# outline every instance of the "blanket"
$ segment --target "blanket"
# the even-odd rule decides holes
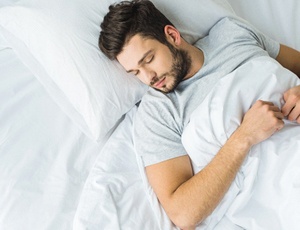
[[[285,124],[284,128],[274,134],[266,140],[252,147],[249,153],[227,193],[217,208],[197,229],[215,229],[218,223],[225,219],[236,227],[253,230],[264,229],[286,229],[290,230],[299,229],[300,199],[300,125],[295,122],[284,120]],[[192,114],[189,123],[185,128],[182,137],[182,141],[191,159],[195,173],[204,168],[216,154],[230,136],[239,126],[246,111],[259,99],[272,102],[281,108],[284,102],[283,94],[287,89],[300,84],[299,80],[296,75],[284,68],[274,60],[267,57],[260,57],[247,62],[220,80],[203,101]]]

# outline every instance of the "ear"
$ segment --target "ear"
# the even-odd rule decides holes
[[[181,44],[181,35],[180,33],[175,27],[170,25],[166,25],[164,28],[164,30],[167,40],[172,44],[177,46]]]

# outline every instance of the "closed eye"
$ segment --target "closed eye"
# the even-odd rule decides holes
[[[152,55],[148,57],[146,61],[145,59],[145,63],[149,64],[154,58],[154,55]]]

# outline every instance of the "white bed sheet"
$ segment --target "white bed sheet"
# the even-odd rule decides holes
[[[299,229],[300,197],[300,146],[300,124],[284,119],[285,125],[282,130],[275,133],[268,139],[252,147],[229,190],[216,209],[201,225],[198,229],[212,229],[225,215],[233,223],[243,229],[250,229],[295,230]],[[300,84],[299,78],[294,74],[284,68],[274,60],[266,57],[259,57],[247,62],[231,73],[223,77],[213,88],[201,104],[192,112],[189,124],[185,128],[182,135],[182,142],[192,161],[195,173],[201,171],[211,160],[241,123],[243,116],[257,100],[271,101],[280,108],[284,104],[283,93],[287,90]]]
[[[85,229],[94,230],[102,229],[113,230],[127,229],[130,230],[137,229],[150,230],[159,229],[158,222],[147,198],[142,176],[139,171],[136,159],[136,155],[133,148],[132,129],[134,116],[136,112],[135,106],[131,111],[127,113],[124,119],[106,143],[87,179],[84,189],[81,196],[80,203],[74,221],[74,230],[81,230]]]
[[[6,44],[0,35],[0,145],[0,229],[6,230],[59,229],[72,230],[74,217],[82,190],[87,177],[100,150],[101,146],[89,140],[70,120],[51,99],[38,81],[19,60],[10,48],[6,48]]]

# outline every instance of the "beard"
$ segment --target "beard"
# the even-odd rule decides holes
[[[170,71],[164,74],[160,77],[156,79],[152,79],[154,80],[150,83],[152,85],[159,81],[159,79],[161,79],[166,76],[169,76],[171,81],[170,85],[168,87],[165,85],[160,89],[156,89],[164,93],[169,93],[173,91],[185,77],[188,73],[191,67],[191,58],[189,54],[185,50],[177,49],[174,47],[169,43],[167,43],[167,47],[168,47],[172,55],[172,66]]]

